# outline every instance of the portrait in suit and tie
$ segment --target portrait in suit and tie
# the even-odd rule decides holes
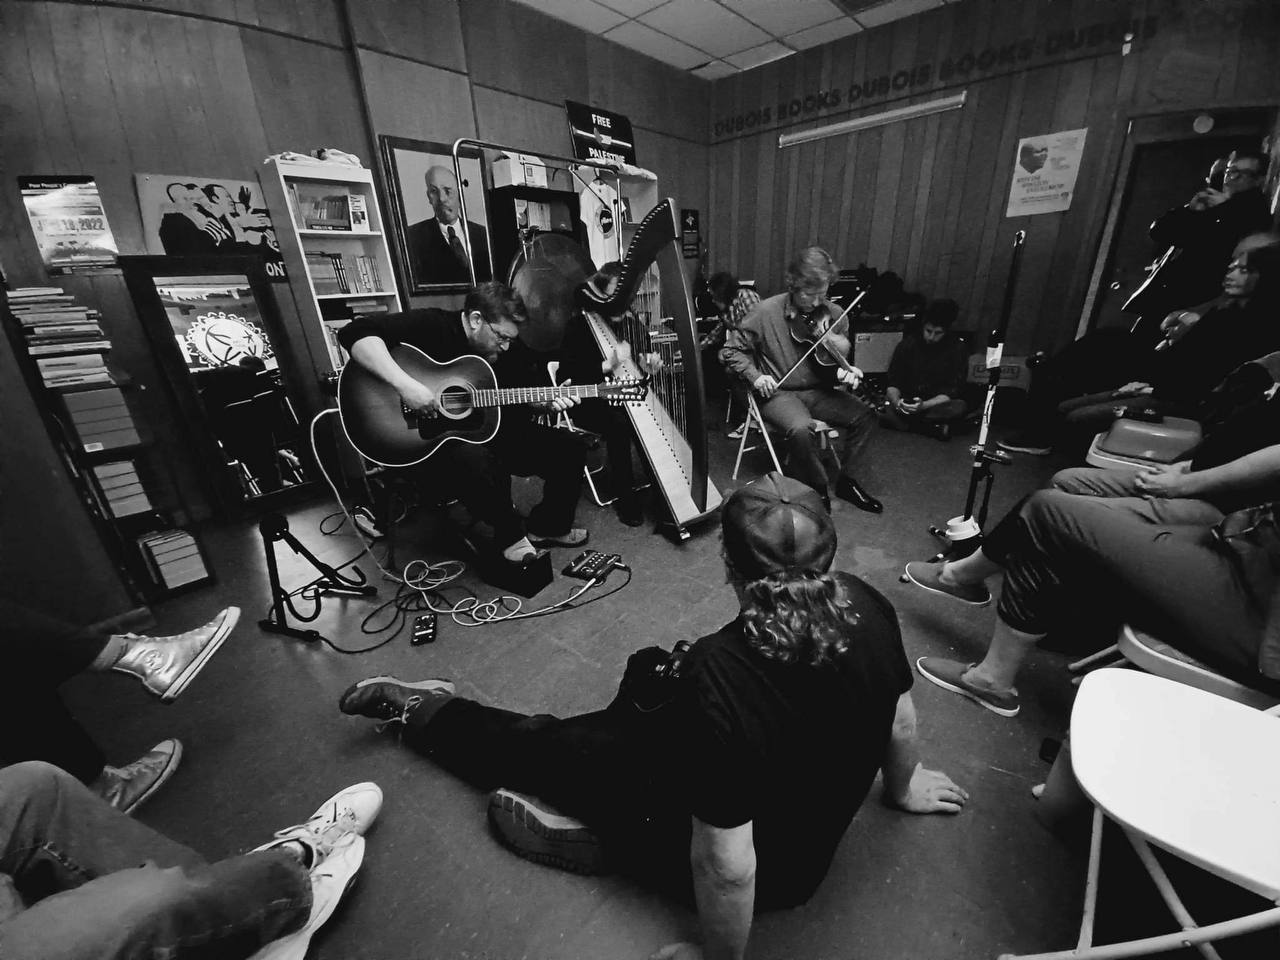
[[[472,283],[472,264],[476,283],[492,279],[492,273],[480,162],[476,156],[462,157],[463,182],[459,184],[449,149],[443,145],[383,136],[383,151],[388,184],[393,194],[392,208],[402,264],[411,292],[422,293],[467,289]],[[459,193],[465,191],[466,216],[464,220]]]

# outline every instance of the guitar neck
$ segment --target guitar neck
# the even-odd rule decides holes
[[[489,407],[518,404],[545,403],[562,397],[585,398],[598,398],[602,395],[599,384],[581,385],[485,389],[474,390],[474,407]]]

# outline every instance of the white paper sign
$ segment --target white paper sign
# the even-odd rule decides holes
[[[1064,211],[1070,207],[1088,128],[1083,128],[1020,139],[1015,158],[1006,218]]]

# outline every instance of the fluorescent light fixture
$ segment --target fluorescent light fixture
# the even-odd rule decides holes
[[[777,146],[781,148],[876,127],[903,120],[916,118],[960,108],[965,104],[967,90],[951,96],[835,123],[807,130],[779,135]]]

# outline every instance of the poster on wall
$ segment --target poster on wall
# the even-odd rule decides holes
[[[42,260],[50,274],[62,274],[78,268],[110,266],[116,262],[117,246],[107,220],[96,181],[90,176],[19,176],[20,191]]]
[[[1006,218],[1064,211],[1070,208],[1088,128],[1023,138],[1019,142],[1015,159]]]
[[[287,275],[270,216],[258,184],[240,180],[179,175],[134,174],[147,253],[175,256],[252,255],[263,257],[267,275],[273,281],[285,281]]]
[[[473,262],[477,283],[493,279],[480,157],[461,156],[462,184],[458,184],[450,146],[384,135],[379,137],[398,255],[411,294],[464,290],[471,285],[471,266]],[[466,199],[466,223],[463,229],[459,186]]]

